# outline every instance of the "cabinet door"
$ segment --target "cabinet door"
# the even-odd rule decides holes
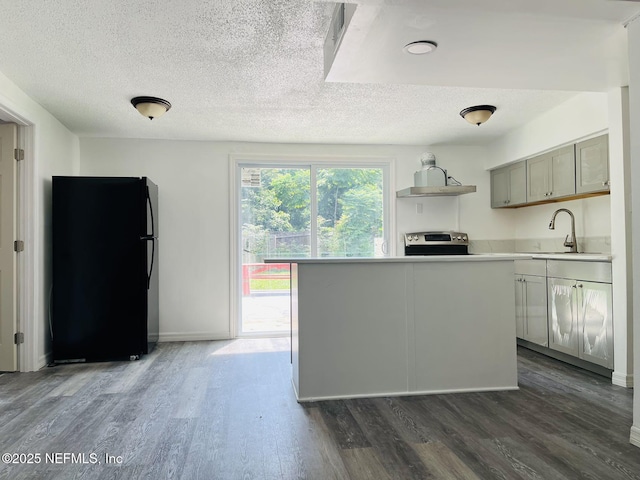
[[[526,192],[527,188],[526,181],[526,162],[522,161],[509,167],[508,175],[509,181],[509,205],[517,205],[526,203],[527,199]]]
[[[577,281],[578,299],[578,314],[580,330],[580,358],[611,369],[613,368],[613,343],[612,310],[612,288],[611,284]]]
[[[530,159],[526,161],[527,167],[527,198],[529,202],[534,202],[548,199],[550,190],[549,177],[549,156],[545,154]]]
[[[509,168],[507,167],[506,167],[491,171],[491,208],[498,208],[508,206],[509,196]]]
[[[550,153],[550,176],[551,174],[550,185],[549,198],[556,198],[575,194],[576,190],[575,181],[575,152],[574,145],[558,149]]]
[[[576,144],[576,193],[588,193],[609,190],[609,172],[608,149],[608,134],[581,142]]]
[[[578,347],[577,316],[577,291],[576,281],[549,277],[547,280],[548,288],[548,310],[549,332],[549,347],[551,348],[571,355],[578,356],[579,351]]]
[[[524,314],[525,318],[524,325],[524,339],[542,346],[548,346],[547,298],[547,292],[546,277],[524,275],[522,283],[523,287],[525,309]]]
[[[515,275],[515,285],[516,319],[516,337],[523,339],[525,338],[524,331],[525,307],[524,290],[524,281],[522,275]]]

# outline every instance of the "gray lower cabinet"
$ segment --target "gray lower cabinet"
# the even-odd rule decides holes
[[[548,316],[549,324],[549,347],[555,350],[575,356],[579,356],[578,341],[578,326],[577,303],[576,281],[558,278],[548,278],[549,312]]]
[[[542,276],[526,275],[520,275],[516,274],[515,278],[516,304],[516,333],[517,337],[542,346],[548,346],[547,298],[547,294],[546,277]]]
[[[553,349],[611,369],[613,368],[613,332],[612,309],[612,287],[610,281],[610,264],[601,265],[594,263],[593,266],[577,265],[574,267],[582,270],[581,278],[590,277],[586,280],[570,278],[572,266],[565,267],[560,265],[555,268],[553,264],[568,264],[573,262],[550,262],[549,271],[562,274],[562,277],[547,277],[548,297],[549,346]],[[604,280],[608,283],[590,280]],[[587,262],[574,262],[579,265]]]
[[[540,259],[532,259],[530,260],[516,260],[514,265],[515,269],[516,326],[516,333],[517,337],[542,346],[548,347],[547,297],[546,276],[546,260]]]

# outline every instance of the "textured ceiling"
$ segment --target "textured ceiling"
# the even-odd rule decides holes
[[[323,46],[334,3],[303,0],[239,0],[229,1],[109,0],[0,0],[0,71],[79,136],[320,143],[470,144],[490,141],[576,94],[577,89],[553,90],[541,83],[529,89],[510,88],[508,80],[497,88],[474,88],[473,82],[461,88],[454,77],[435,86],[405,83],[402,78],[388,81],[324,82]],[[365,8],[403,8],[408,15],[429,15],[429,7],[465,12],[456,28],[461,36],[474,8],[513,14],[514,21],[526,22],[529,13],[557,17],[559,26],[567,17],[598,21],[599,28],[617,28],[640,8],[637,3],[607,0],[539,0],[535,2],[520,0],[430,0],[399,0],[387,1],[357,1]],[[174,105],[164,117],[149,122],[137,113],[128,101],[138,95],[160,96]],[[462,108],[479,103],[495,104],[499,111],[482,127],[470,126],[457,115]],[[568,60],[576,52],[566,51]]]

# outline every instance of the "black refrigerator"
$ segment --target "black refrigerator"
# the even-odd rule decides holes
[[[52,237],[53,283],[51,298],[51,328],[54,361],[95,361],[139,358],[141,354],[149,353],[157,343],[159,330],[158,259],[158,187],[146,177],[77,177],[55,176],[52,180]]]

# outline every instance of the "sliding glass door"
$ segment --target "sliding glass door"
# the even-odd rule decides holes
[[[289,263],[265,263],[263,259],[323,257],[369,257],[386,255],[389,211],[388,165],[281,165],[265,163],[237,163],[240,193],[238,197],[240,260],[239,272],[241,296],[238,335],[276,334],[289,332]]]
[[[310,168],[241,167],[241,270],[240,275],[242,287],[240,334],[277,333],[289,331],[289,264],[264,264],[264,258],[288,258],[307,257],[311,256],[310,226],[311,222],[310,207]]]

